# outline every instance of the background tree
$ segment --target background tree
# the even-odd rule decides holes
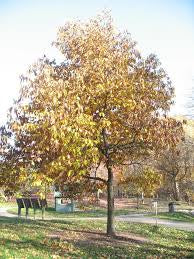
[[[177,201],[181,199],[181,193],[183,199],[185,194],[187,190],[189,192],[191,186],[193,170],[194,160],[194,151],[193,146],[194,148],[193,142],[191,138],[187,139],[175,147],[171,148],[170,149],[163,152],[160,158],[157,162],[157,168],[164,174],[165,178],[166,187],[170,190],[172,194],[174,199]]]
[[[194,78],[192,81],[193,84],[191,90],[190,90],[187,98],[186,109],[187,111],[186,116],[190,118],[190,119],[194,119]]]
[[[73,182],[83,178],[101,181],[107,188],[108,213],[107,218],[107,235],[114,235],[113,215],[114,209],[114,197],[113,190],[114,170],[128,161],[144,156],[149,156],[151,152],[156,154],[165,147],[176,144],[182,131],[181,123],[166,116],[172,102],[174,90],[166,73],[161,67],[158,59],[153,55],[143,58],[137,50],[128,32],[121,33],[116,30],[109,15],[103,14],[84,23],[80,21],[66,24],[59,29],[57,39],[54,44],[59,50],[63,56],[64,62],[57,64],[45,57],[32,66],[28,75],[22,78],[21,96],[10,113],[9,127],[14,133],[14,140],[19,144],[23,163],[22,168],[29,168],[33,166],[36,170],[37,176],[42,173],[55,181],[65,181],[69,178]],[[108,171],[106,179],[99,177],[91,176],[91,171],[102,162]]]
[[[123,179],[120,183],[126,190],[130,190],[132,193],[137,195],[137,207],[139,207],[139,198],[141,194],[142,204],[144,201],[144,195],[148,197],[153,197],[156,193],[158,189],[162,186],[162,178],[161,174],[154,169],[150,167],[143,165],[145,166],[135,166],[135,168],[130,168],[126,169],[125,173],[125,177]]]
[[[18,169],[19,161],[16,150],[13,149],[13,145],[11,143],[12,133],[4,126],[3,125],[0,129],[0,186],[4,191],[4,193],[10,193],[17,190],[17,189],[19,185],[19,173]]]

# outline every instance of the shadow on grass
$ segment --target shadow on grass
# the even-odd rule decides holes
[[[95,235],[95,240],[104,241],[102,240],[106,241],[105,240],[109,242],[123,241],[131,243],[139,244],[144,243],[149,241],[150,243],[150,240],[143,238],[139,236],[134,236],[133,234],[129,235],[123,234],[116,234],[113,236],[106,236],[108,235],[104,232],[98,231],[85,230],[71,229],[64,229],[64,230],[73,232],[77,233],[86,234],[88,235],[93,239]]]
[[[35,230],[42,229],[52,230],[55,228],[59,228],[63,230],[67,225],[70,226],[76,226],[76,222],[74,222],[66,220],[45,220],[47,221],[41,220],[36,220],[20,218],[16,218],[2,217],[1,215],[0,220],[0,227],[2,231],[3,227],[5,229],[11,229],[20,227],[20,230],[24,230],[22,231],[23,233],[25,229],[37,229]],[[64,228],[63,226],[64,224]],[[61,226],[58,226],[59,225]]]
[[[141,259],[146,258],[193,258],[193,253],[187,250],[187,251],[182,250],[175,247],[158,246],[151,244],[142,245],[138,247],[133,245],[134,244],[129,244],[128,246],[124,245],[122,247],[119,243],[119,245],[109,246],[99,246],[99,244],[96,244],[78,243],[74,245],[80,250],[84,251],[84,252],[87,256],[91,256],[95,258],[137,258]]]
[[[15,250],[22,249],[26,249],[30,247],[34,247],[36,250],[45,251],[49,252],[51,249],[51,247],[50,247],[44,243],[41,243],[41,240],[37,240],[29,238],[25,238],[24,240],[17,240],[2,238],[0,238],[0,244],[4,243],[6,247],[6,248],[17,249]]]
[[[15,251],[19,249],[27,248],[45,252],[46,253],[51,254],[59,252],[61,256],[77,256],[81,259],[80,252],[84,257],[97,258],[103,257],[106,258],[146,258],[149,256],[157,257],[159,255],[163,258],[194,258],[193,252],[192,248],[187,248],[179,246],[178,243],[172,242],[172,244],[167,242],[162,244],[155,240],[151,241],[145,238],[137,237],[136,235],[125,234],[130,232],[130,228],[125,230],[124,234],[118,232],[118,235],[113,238],[111,237],[107,237],[106,234],[101,231],[96,231],[95,229],[99,222],[95,223],[91,227],[88,222],[85,222],[86,226],[81,221],[61,220],[48,220],[44,221],[40,220],[21,219],[4,217],[0,217],[1,231],[5,230],[10,231],[12,230],[18,233],[19,239],[14,241],[11,237],[0,238],[0,244],[3,244],[7,248]],[[153,226],[149,231],[155,235],[157,235],[162,238],[165,238],[165,229],[163,228]],[[31,231],[32,228],[36,233],[28,236],[27,230]],[[192,235],[188,235],[187,242],[192,242]],[[101,228],[105,230],[105,223],[100,223]],[[90,230],[92,227],[94,230]]]
[[[120,235],[113,237],[108,237],[103,233],[96,232],[90,231],[80,231],[71,229],[66,231],[73,231],[77,233],[86,234],[75,239],[71,239],[65,236],[60,236],[51,238],[51,240],[56,240],[59,242],[66,242],[72,245],[78,249],[82,251],[88,256],[93,256],[96,258],[104,257],[106,258],[110,256],[113,258],[148,258],[148,256],[156,256],[160,255],[160,258],[169,258],[169,256],[173,258],[193,258],[192,249],[188,249],[172,245],[172,246],[157,244],[153,242],[145,242],[145,240],[138,240]]]

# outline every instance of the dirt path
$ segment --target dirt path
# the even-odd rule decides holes
[[[132,214],[130,215],[124,215],[116,216],[115,219],[116,221],[125,222],[148,223],[146,224],[156,224],[156,218],[150,217],[148,215],[144,214]],[[169,220],[161,219],[157,219],[157,223],[158,225],[162,225],[168,227],[172,227],[183,230],[190,231],[194,231],[194,225],[193,223],[185,222],[181,222]],[[52,217],[54,218],[48,217],[50,218],[45,218],[45,220],[106,220],[106,217],[100,217],[96,218],[94,217],[77,218],[73,217],[61,218]],[[6,211],[10,208],[5,208],[7,207],[3,208],[0,208],[0,216],[4,217],[8,217],[17,218],[17,215],[12,214]]]

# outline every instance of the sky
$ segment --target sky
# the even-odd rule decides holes
[[[50,44],[56,39],[57,29],[69,20],[80,19],[85,20],[98,14],[105,9],[110,10],[116,27],[120,30],[128,30],[131,34],[132,38],[138,43],[138,48],[144,56],[148,55],[152,53],[156,54],[162,63],[163,68],[167,71],[171,79],[176,92],[175,106],[172,109],[172,114],[186,114],[185,107],[187,100],[187,96],[194,82],[194,0],[70,0],[9,0],[0,0],[0,124],[5,122],[8,108],[13,104],[13,100],[17,98],[19,92],[20,84],[19,76],[26,73],[30,65],[45,54],[51,58],[59,56],[58,51]]]

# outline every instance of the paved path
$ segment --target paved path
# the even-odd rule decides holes
[[[0,208],[0,216],[5,217],[12,217],[13,218],[17,216],[6,211],[10,208],[6,207],[3,207],[5,208]]]
[[[125,215],[116,217],[116,220],[120,221],[129,222],[145,223],[152,224],[156,224],[156,218],[150,217],[148,215],[142,214],[135,214],[133,215]],[[168,227],[172,227],[184,230],[190,231],[194,231],[194,223],[186,222],[175,221],[162,219],[157,219],[158,226],[159,225],[163,225]]]
[[[144,214],[132,214],[130,215],[124,215],[116,216],[115,219],[116,221],[127,222],[145,223],[150,224],[156,224],[156,218],[150,217],[148,215]],[[194,223],[184,222],[175,221],[162,219],[157,219],[157,221],[158,225],[162,225],[168,227],[172,227],[183,230],[190,231],[194,231]],[[90,217],[80,218],[70,217],[64,218],[66,217],[60,218],[52,217],[54,218],[48,217],[50,218],[45,218],[45,220],[106,220],[106,217]],[[0,216],[7,217],[16,218],[17,216],[6,211],[10,208],[0,208]]]

